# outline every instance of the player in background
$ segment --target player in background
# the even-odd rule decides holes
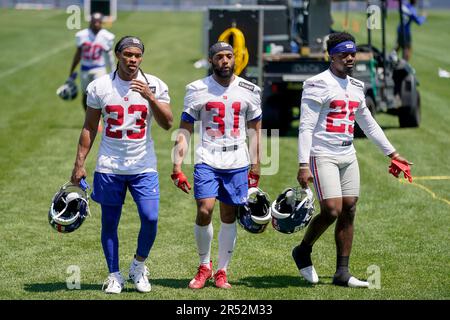
[[[92,199],[101,204],[102,220],[101,241],[108,268],[110,273],[105,283],[105,293],[120,293],[125,283],[119,268],[119,243],[117,230],[127,189],[129,189],[137,206],[141,224],[137,242],[137,249],[129,271],[129,277],[134,281],[137,291],[146,292],[152,290],[147,276],[148,272],[145,262],[156,237],[159,205],[159,187],[156,157],[151,132],[151,125],[153,118],[159,126],[167,130],[172,126],[173,119],[167,85],[157,77],[144,73],[140,68],[144,52],[144,46],[141,40],[133,36],[126,36],[119,40],[114,48],[118,62],[116,70],[95,80],[87,86],[87,107],[85,122],[80,135],[77,153],[71,179],[71,183],[78,184],[81,178],[86,176],[85,161],[97,135],[97,125],[102,115],[104,126],[94,175]]]
[[[406,165],[411,164],[396,151],[372,116],[365,102],[364,83],[350,76],[354,67],[356,50],[355,40],[353,36],[345,32],[331,34],[327,43],[327,49],[331,59],[330,69],[306,80],[304,84],[301,103],[301,115],[299,129],[299,167],[297,180],[304,189],[313,180],[320,205],[320,214],[316,215],[308,226],[301,244],[293,249],[292,255],[301,274],[309,283],[317,283],[319,279],[311,259],[312,247],[322,234],[335,222],[336,264],[336,271],[333,278],[333,284],[352,287],[368,287],[368,282],[359,280],[351,275],[349,268],[349,259],[352,248],[354,221],[360,188],[359,168],[353,143],[353,133],[355,120],[369,139],[377,145],[384,154]]]
[[[420,26],[425,22],[427,16],[418,15],[415,7],[417,0],[409,0],[409,3],[405,4],[405,3],[402,4],[403,24],[403,29],[400,23],[397,29],[397,45],[395,50],[398,52],[402,47],[403,51],[403,57],[406,61],[410,60],[412,53],[412,39],[411,26],[413,22]]]
[[[77,48],[73,58],[72,64],[70,70],[69,77],[74,78],[75,70],[80,62],[81,65],[80,70],[81,87],[83,94],[83,99],[82,101],[85,112],[87,108],[86,98],[87,100],[86,89],[89,83],[107,73],[107,67],[109,67],[112,72],[115,68],[115,62],[113,49],[113,45],[115,36],[110,32],[102,28],[103,16],[101,13],[92,13],[89,27],[78,32],[75,35]]]
[[[236,242],[236,206],[245,204],[249,186],[258,186],[260,170],[259,148],[260,150],[261,112],[260,88],[253,84],[233,74],[235,62],[233,49],[228,43],[218,42],[209,48],[209,59],[213,72],[210,76],[193,82],[187,85],[183,111],[180,123],[180,129],[176,139],[173,157],[174,162],[172,178],[176,186],[188,193],[191,187],[182,171],[182,162],[187,150],[190,136],[194,130],[194,122],[199,121],[200,142],[195,148],[194,195],[197,206],[197,212],[194,231],[200,262],[197,273],[189,284],[189,288],[196,289],[203,288],[207,280],[214,276],[215,286],[226,289],[232,288],[227,279],[227,270]],[[216,199],[220,201],[220,216],[221,224],[218,237],[219,245],[217,270],[214,274],[211,258],[211,244],[213,237],[213,225],[211,221]],[[246,133],[249,133],[250,153],[246,141]]]

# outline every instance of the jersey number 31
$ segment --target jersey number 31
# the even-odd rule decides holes
[[[222,102],[208,102],[206,105],[206,111],[210,111],[217,108],[217,115],[214,115],[212,121],[218,125],[217,130],[210,127],[206,127],[206,131],[209,136],[218,137],[222,137],[225,133],[225,120],[224,122],[225,115],[225,111],[226,105]],[[230,133],[232,137],[237,137],[240,135],[239,124],[239,116],[241,108],[241,102],[232,102],[233,116],[233,127]]]

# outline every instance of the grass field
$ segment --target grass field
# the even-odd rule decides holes
[[[252,235],[239,228],[236,250],[229,268],[229,279],[234,289],[226,291],[214,288],[212,284],[202,290],[194,292],[186,288],[198,265],[193,232],[195,209],[193,197],[183,194],[172,185],[170,152],[172,144],[171,133],[154,126],[153,132],[158,160],[161,194],[158,234],[148,263],[153,289],[151,293],[142,295],[135,292],[131,283],[120,296],[107,296],[100,290],[107,273],[100,242],[100,209],[98,204],[91,202],[92,215],[78,231],[72,234],[58,234],[48,226],[47,213],[51,198],[61,184],[67,181],[70,175],[83,116],[81,101],[63,102],[55,94],[55,90],[67,77],[74,50],[74,30],[65,29],[67,14],[62,11],[18,11],[1,9],[0,14],[0,106],[1,110],[0,125],[0,299],[253,299],[258,299],[450,299],[450,140],[450,79],[438,78],[438,67],[449,70],[450,35],[450,11],[429,12],[427,24],[414,29],[414,51],[412,63],[417,71],[422,99],[422,126],[417,129],[399,129],[397,119],[387,115],[377,115],[377,119],[391,141],[401,153],[414,162],[413,175],[422,178],[413,184],[401,183],[387,173],[388,161],[374,145],[365,139],[356,141],[361,174],[361,194],[356,221],[355,238],[351,259],[351,270],[357,277],[366,278],[369,265],[379,266],[381,273],[381,289],[357,290],[336,287],[330,284],[335,266],[335,252],[333,228],[329,229],[314,247],[313,260],[322,282],[312,288],[301,280],[291,256],[291,250],[301,239],[303,232],[292,235],[282,235],[270,227],[264,234]],[[142,38],[147,48],[142,69],[160,77],[169,85],[176,127],[181,113],[185,84],[204,76],[204,70],[193,69],[193,62],[201,57],[202,17],[200,13],[135,13],[121,12],[111,31],[118,35],[135,34]],[[273,199],[286,187],[296,184],[297,138],[293,136],[280,139],[280,167],[277,175],[262,177],[261,186]],[[139,222],[134,203],[128,194],[119,229],[121,271],[126,274],[135,249]],[[66,286],[67,268],[75,264],[81,269],[81,290],[68,290]],[[88,180],[91,184],[99,138],[87,162]],[[390,49],[394,45],[396,16],[391,16],[388,21]],[[215,237],[212,258],[217,259],[218,214],[214,218]],[[192,166],[185,166],[191,178]],[[430,179],[438,176],[445,178],[441,180]]]

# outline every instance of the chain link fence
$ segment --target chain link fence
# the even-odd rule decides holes
[[[134,10],[201,10],[210,5],[233,5],[239,3],[243,5],[253,5],[257,3],[257,0],[117,0],[117,6],[118,10],[125,10],[127,11]],[[78,5],[82,7],[84,5],[84,1],[55,0],[0,0],[1,7],[17,8],[18,9],[45,9],[58,8],[62,9],[72,5]]]
[[[204,10],[207,6],[222,5],[233,5],[237,4],[248,5],[254,5],[258,3],[258,0],[117,0],[117,9],[129,11],[140,10],[178,10],[189,11]],[[71,5],[76,5],[83,6],[85,1],[81,0],[4,0],[0,0],[0,6],[4,8],[31,9],[46,9],[57,8],[64,9]],[[419,7],[430,9],[435,8],[445,8],[450,9],[450,0],[419,0]],[[364,8],[365,4],[358,1],[347,1],[350,3],[334,3],[333,9],[340,11]],[[396,8],[395,0],[388,0],[389,7]],[[293,2],[301,2],[298,0],[289,0]],[[409,0],[403,0],[405,3]]]

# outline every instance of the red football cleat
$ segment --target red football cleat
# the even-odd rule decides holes
[[[227,280],[227,276],[225,270],[221,269],[222,270],[217,271],[215,275],[214,274],[215,285],[216,287],[224,289],[230,289],[231,287]]]
[[[210,266],[209,270],[207,266],[202,264],[198,267],[198,271],[195,277],[191,280],[189,284],[189,288],[194,289],[200,289],[204,287],[207,280],[211,279],[213,276],[212,262],[210,262]]]

